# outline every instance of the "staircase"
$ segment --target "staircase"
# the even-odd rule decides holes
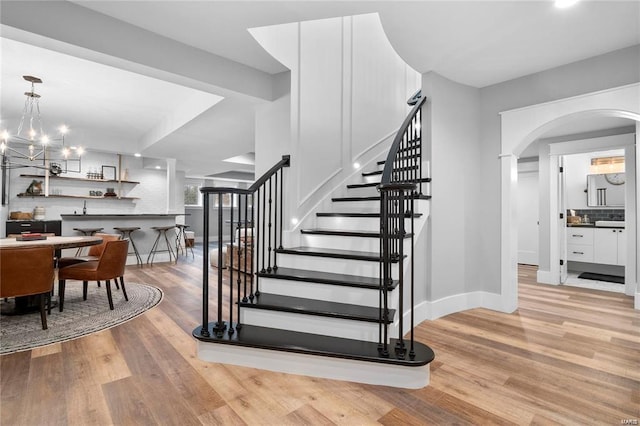
[[[282,205],[284,197],[282,170],[289,165],[287,156],[249,190],[222,188],[202,188],[207,212],[210,197],[233,191],[239,194],[238,217],[229,220],[233,234],[243,238],[236,238],[237,252],[242,254],[229,265],[229,287],[218,273],[217,299],[227,303],[217,303],[218,319],[209,323],[208,258],[205,249],[203,283],[203,323],[192,333],[198,341],[198,356],[205,360],[321,377],[409,388],[421,388],[429,383],[429,364],[435,357],[429,347],[413,339],[413,290],[403,290],[413,263],[412,254],[414,232],[426,221],[429,197],[416,189],[430,179],[420,176],[419,127],[416,137],[406,138],[391,147],[392,154],[372,165],[374,169],[362,173],[361,182],[347,185],[347,196],[332,198],[330,211],[316,212],[316,227],[300,230],[303,245],[299,247],[282,247]],[[256,225],[256,240],[249,236],[246,224]],[[424,99],[414,108],[412,133],[416,135],[415,118]],[[223,218],[221,209],[217,221],[221,231]],[[411,318],[411,326],[406,328],[405,318]],[[223,321],[223,310],[230,316]],[[209,234],[205,219],[205,237]],[[383,182],[387,173],[387,190]]]

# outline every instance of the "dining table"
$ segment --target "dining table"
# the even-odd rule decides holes
[[[0,249],[4,248],[27,247],[53,246],[54,250],[83,247],[100,244],[103,240],[98,236],[47,236],[43,239],[25,240],[21,241],[15,238],[6,238],[0,239]]]
[[[35,247],[50,246],[57,250],[85,247],[99,244],[103,241],[99,236],[47,236],[42,239],[34,239],[20,240],[14,237],[0,239],[0,250],[4,248],[29,247]],[[30,296],[24,296],[22,297],[16,297],[14,303],[3,301],[0,310],[1,315],[19,315],[33,312],[39,310],[39,306],[36,302],[37,298]]]

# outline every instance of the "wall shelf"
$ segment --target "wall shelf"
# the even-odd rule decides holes
[[[94,196],[72,195],[50,195],[47,197],[43,194],[35,194],[19,193],[16,197],[23,198],[63,198],[86,199],[123,200],[136,200],[140,198],[134,197],[123,197],[111,196],[107,197],[103,196]]]
[[[48,177],[50,178],[48,179],[55,180],[82,181],[85,182],[108,183],[117,183],[119,182],[127,184],[139,184],[140,182],[124,180],[91,179],[78,177],[74,177],[58,176],[53,175]],[[45,179],[45,175],[27,174],[21,174],[20,177],[31,178],[36,178]]]

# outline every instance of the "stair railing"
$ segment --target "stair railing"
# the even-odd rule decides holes
[[[223,187],[204,187],[200,189],[203,197],[203,288],[202,325],[199,329],[201,337],[210,337],[212,333],[221,339],[227,331],[229,339],[242,328],[240,317],[241,302],[247,303],[260,294],[258,278],[255,272],[270,272],[278,269],[276,248],[282,248],[283,223],[283,169],[290,166],[290,155],[284,155],[282,159],[247,189]],[[209,323],[209,251],[210,207],[212,196],[217,208],[217,239],[218,243],[217,258],[218,263],[216,321],[210,328]],[[224,256],[223,252],[226,222],[230,240],[227,249],[229,277],[228,293],[226,295],[222,270]],[[238,315],[234,325],[234,307]],[[225,316],[224,303],[228,303]],[[230,212],[225,216],[226,207]]]
[[[380,193],[380,249],[379,322],[379,335],[378,348],[381,356],[389,357],[389,325],[389,301],[388,295],[393,283],[392,264],[398,263],[398,275],[399,319],[398,336],[394,350],[397,358],[404,359],[408,356],[411,360],[415,358],[414,341],[414,296],[415,292],[414,275],[414,256],[405,252],[403,243],[408,230],[411,238],[410,251],[414,248],[414,200],[423,196],[423,183],[430,180],[423,176],[422,159],[421,109],[427,98],[419,95],[413,97],[414,106],[397,133],[386,160],[380,183],[377,187]],[[410,325],[408,348],[404,338],[404,296],[406,291],[410,291],[410,305],[409,309]],[[405,254],[410,256],[409,271],[405,271],[404,262]],[[407,220],[410,228],[406,229]]]

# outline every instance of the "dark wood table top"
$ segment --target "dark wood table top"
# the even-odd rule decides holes
[[[94,236],[49,236],[44,240],[18,241],[14,238],[10,238],[0,239],[0,248],[30,247],[49,246],[53,246],[54,249],[62,249],[83,247],[100,244],[102,242],[102,238]]]

